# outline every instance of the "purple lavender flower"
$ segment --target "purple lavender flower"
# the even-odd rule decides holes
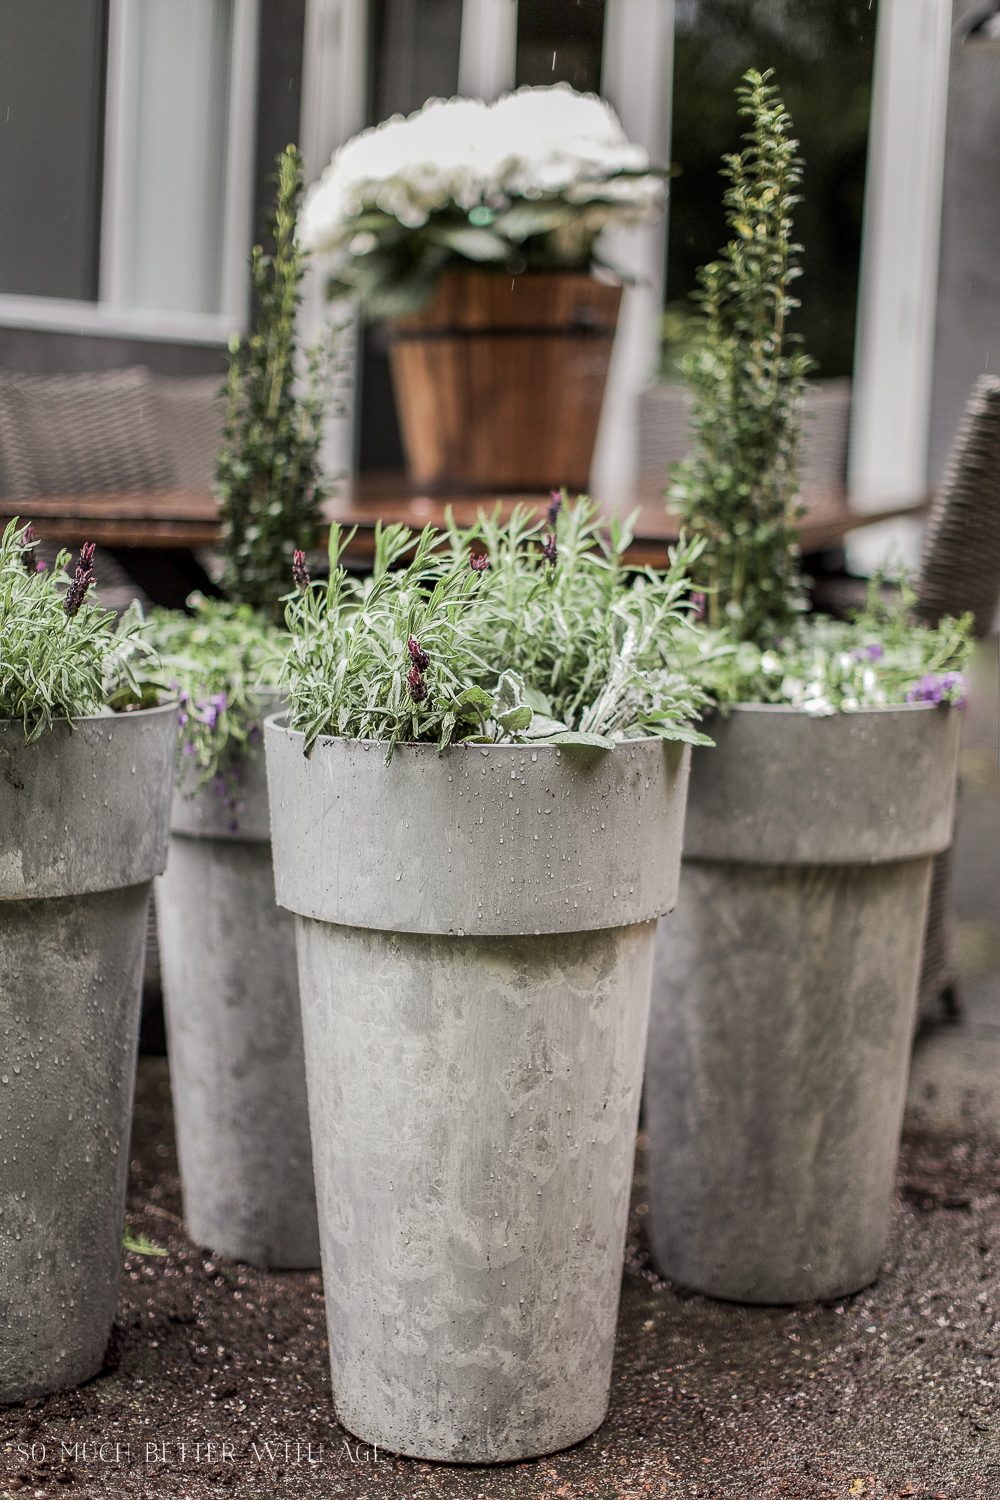
[[[293,559],[292,571],[294,584],[302,592],[308,589],[310,585],[310,576],[306,565],[305,554],[303,550],[295,549]]]
[[[89,543],[82,546],[74,577],[64,597],[64,610],[69,618],[77,614],[95,577],[93,568],[95,544]]]
[[[34,533],[33,528],[30,524],[25,527],[21,537],[22,545],[21,559],[22,565],[29,575],[45,572],[46,566],[45,561],[37,560],[34,556],[34,549],[38,540]]]
[[[951,671],[942,674],[932,673],[926,674],[907,691],[906,702],[925,702],[939,703],[946,701],[958,707],[965,706],[965,678],[963,673]]]
[[[548,535],[541,549],[542,555],[546,562],[554,567],[557,564],[558,554],[557,544],[555,535]]]
[[[189,721],[189,715],[181,708],[178,713],[178,722],[180,727],[183,728]]]
[[[422,648],[417,640],[412,635],[408,638],[407,647],[413,664],[418,673],[426,672],[430,659],[426,651]]]
[[[478,574],[482,574],[490,567],[490,559],[484,552],[483,554],[471,555],[469,565],[473,573]]]
[[[195,754],[195,746],[190,742],[186,742],[182,748],[182,754],[186,756],[190,756]]]
[[[547,520],[550,531],[555,532],[557,524],[557,520],[562,507],[562,496],[560,492],[556,491],[550,491],[550,504],[547,511]]]
[[[428,693],[426,683],[422,674],[415,664],[406,676],[412,701],[417,704],[426,700]]]
[[[701,620],[705,617],[706,613],[707,602],[705,593],[700,591],[691,591],[691,602],[694,608],[694,616],[696,620]]]
[[[868,645],[855,648],[851,653],[856,660],[873,663],[881,659],[884,654],[884,650],[881,644],[877,643],[873,643]]]

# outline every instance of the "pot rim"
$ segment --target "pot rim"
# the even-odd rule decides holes
[[[784,703],[775,704],[751,702],[739,702],[710,710],[710,714],[724,717],[729,711],[775,713],[804,717],[816,720],[835,719],[841,715],[879,714],[883,713],[920,711],[956,708],[954,704],[923,700],[911,702],[892,704],[866,705],[855,708],[840,708],[831,713],[814,713],[803,707]]]
[[[81,715],[70,718],[60,717],[53,720],[53,728],[65,725],[81,726],[90,724],[119,723],[130,720],[134,721],[142,718],[164,713],[170,710],[176,711],[179,705],[179,698],[171,698],[167,702],[145,709],[133,708],[107,714]],[[23,721],[19,718],[0,718],[0,732],[6,733],[11,726],[15,726],[23,730]],[[34,743],[40,743],[45,739],[44,735]]]
[[[652,735],[639,738],[622,740],[609,747],[577,744],[559,744],[548,741],[530,741],[526,742],[502,741],[489,744],[470,742],[453,742],[443,748],[432,742],[397,741],[393,750],[429,751],[439,756],[450,750],[470,752],[478,751],[488,754],[492,751],[506,752],[548,750],[561,754],[565,752],[584,758],[607,754],[623,748],[646,746],[656,742],[683,747],[687,742],[679,740],[668,740],[661,736]],[[386,750],[391,742],[338,735],[320,734],[313,745],[338,743],[376,749]],[[304,731],[298,730],[280,721],[287,717],[287,711],[279,711],[265,718],[264,723],[279,732],[304,737]]]

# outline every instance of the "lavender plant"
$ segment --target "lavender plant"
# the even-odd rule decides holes
[[[727,649],[720,643],[697,675],[719,705],[741,702],[787,703],[819,717],[839,711],[925,701],[962,706],[965,696],[964,666],[973,645],[973,616],[967,613],[961,619],[943,618],[935,628],[911,623],[915,595],[905,577],[889,588],[884,577],[878,574],[870,583],[866,606],[850,623],[817,616],[796,624],[787,635],[765,649],[746,641]]]
[[[51,571],[35,559],[36,542],[30,526],[19,526],[16,519],[7,524],[0,542],[0,719],[21,721],[28,743],[37,740],[58,721],[147,707],[157,703],[155,652],[142,635],[142,610],[135,602],[121,619],[87,600],[93,581],[93,544],[84,547],[72,579],[66,571],[70,553],[60,552]]]
[[[446,535],[428,528],[417,538],[404,526],[377,527],[373,576],[362,584],[350,579],[339,561],[348,539],[332,529],[330,582],[320,587],[301,577],[286,614],[292,640],[282,673],[289,690],[291,726],[304,731],[307,752],[322,733],[386,742],[388,760],[396,743],[533,742],[611,748],[618,740],[651,736],[710,744],[693,726],[707,697],[679,665],[685,653],[695,652],[687,570],[701,548],[699,542],[677,549],[665,574],[648,570],[633,580],[621,563],[631,532],[615,523],[607,539],[588,500],[567,508],[556,498],[546,524],[533,523],[520,507],[506,526],[485,519],[464,531],[452,525]],[[406,567],[393,568],[412,552]]]
[[[213,782],[220,796],[235,810],[244,764],[254,756],[260,739],[260,703],[254,689],[276,684],[287,637],[248,606],[208,599],[196,592],[188,600],[190,615],[159,609],[153,611],[146,634],[160,656],[163,682],[180,697],[178,755],[183,787],[189,796]]]

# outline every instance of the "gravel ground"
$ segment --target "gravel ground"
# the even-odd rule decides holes
[[[701,1497],[706,1500],[904,1496],[912,1500],[1000,1500],[1000,1087],[1000,776],[996,763],[996,642],[978,657],[964,753],[965,793],[957,850],[960,935],[967,975],[965,1020],[930,1032],[919,1040],[890,1243],[879,1280],[869,1291],[837,1303],[788,1309],[744,1308],[688,1294],[654,1276],[646,1252],[644,1143],[639,1139],[610,1412],[601,1430],[577,1448],[544,1460],[487,1470],[431,1465],[374,1453],[341,1430],[332,1413],[320,1275],[275,1273],[206,1257],[183,1233],[166,1059],[141,1058],[129,1192],[129,1222],[168,1256],[124,1256],[120,1303],[106,1369],[87,1387],[0,1411],[0,1496],[50,1497],[349,1497],[353,1500],[539,1500],[543,1497]]]
[[[900,1189],[889,1252],[878,1284],[868,1292],[832,1305],[784,1309],[742,1308],[687,1294],[654,1276],[645,1250],[644,1142],[640,1136],[609,1420],[591,1440],[552,1458],[490,1470],[435,1466],[378,1454],[352,1440],[334,1420],[326,1358],[321,1280],[317,1273],[275,1273],[207,1257],[183,1235],[165,1059],[141,1060],[128,1215],[134,1228],[171,1253],[165,1257],[125,1255],[121,1299],[106,1370],[86,1388],[0,1411],[0,1493],[36,1496],[231,1496],[470,1497],[638,1497],[668,1495],[767,1500],[772,1497],[1000,1497],[1000,1166],[993,1151],[966,1143],[907,1143],[900,1159]]]

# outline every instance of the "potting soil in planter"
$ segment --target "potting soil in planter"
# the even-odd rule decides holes
[[[118,1287],[148,903],[151,881],[166,863],[177,706],[169,707],[58,723],[31,745],[18,722],[0,722],[0,1171],[0,1403],[16,1402],[88,1379],[99,1371],[110,1334]]]
[[[168,867],[156,888],[172,1086],[185,1212],[191,1238],[218,1253],[246,1261],[288,1268],[318,1266],[319,1244],[308,1120],[293,918],[275,904],[266,772],[262,745],[224,797],[212,785],[191,796],[175,793]],[[265,712],[279,705],[278,690],[258,690]]]
[[[304,759],[302,737],[272,718],[266,730],[278,901],[296,913],[300,982],[335,1405],[341,1422],[361,1439],[410,1456],[474,1463],[499,1462],[554,1451],[594,1432],[607,1408],[657,915],[673,905],[687,774],[687,749],[657,741],[629,742],[609,752],[574,755],[552,746],[398,746],[388,767],[381,744],[321,738]]]
[[[659,1271],[678,1284],[739,1302],[788,1303],[845,1295],[871,1283],[880,1268],[888,1227],[907,1078],[932,857],[951,840],[959,731],[957,710],[920,703],[816,717],[783,706],[742,706],[711,724],[716,750],[694,751],[680,893],[675,911],[660,924],[649,1038],[646,1095],[653,1256]]]

